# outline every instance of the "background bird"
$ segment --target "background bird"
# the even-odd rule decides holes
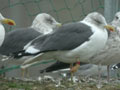
[[[15,30],[13,30],[7,33],[5,37],[5,40],[1,48],[0,49],[0,54],[5,55],[9,55],[15,52],[22,50],[27,43],[35,38],[40,35],[44,35],[50,33],[55,29],[61,26],[61,24],[56,21],[51,15],[44,13],[40,13],[42,14],[38,14],[33,21],[32,25],[30,27],[24,28],[19,28]]]
[[[32,25],[30,27],[24,28],[19,28],[15,30],[13,30],[7,33],[5,37],[5,40],[3,44],[0,48],[0,54],[8,56],[10,56],[14,53],[19,51],[23,49],[26,44],[37,37],[38,36],[48,34],[50,33],[57,28],[59,28],[61,25],[61,23],[57,22],[51,15],[44,13],[40,13],[42,14],[38,14],[33,21]],[[7,60],[8,60],[10,61],[6,62],[7,63],[11,62],[16,64],[20,64],[23,63],[26,58],[30,58],[28,57],[24,57],[18,60],[13,60],[12,58],[12,61],[9,57]],[[6,59],[2,59],[5,60],[6,60]]]
[[[3,44],[5,36],[5,29],[3,25],[2,24],[15,25],[15,22],[13,20],[5,18],[5,16],[4,18],[0,12],[0,46]]]
[[[1,13],[0,14],[0,47],[1,47],[4,41],[5,35],[5,29],[3,25],[2,24],[15,25],[16,25],[14,21],[10,19],[3,17]],[[0,67],[3,68],[4,68],[4,66]],[[3,74],[3,76],[4,76],[4,75]]]
[[[116,28],[119,32],[118,33],[120,32],[120,12],[117,12],[112,23],[113,23]],[[112,67],[112,70],[120,68],[120,63],[116,64],[115,63]],[[119,35],[120,35],[120,34],[119,33]],[[119,56],[118,57],[119,59]]]

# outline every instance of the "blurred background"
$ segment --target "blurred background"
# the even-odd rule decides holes
[[[10,18],[16,21],[16,25],[15,27],[11,27],[6,25],[5,27],[8,32],[9,29],[12,30],[16,28],[19,28],[28,27],[31,25],[33,20],[37,14],[42,13],[47,13],[51,15],[58,21],[64,24],[64,23],[73,22],[81,20],[88,14],[91,12],[96,11],[102,13],[105,17],[108,23],[109,22],[113,19],[113,18],[116,12],[120,10],[120,0],[0,0],[0,11],[5,17]],[[31,77],[32,76],[38,76],[39,74],[39,69],[44,67],[47,65],[40,66],[39,64],[38,66],[32,67],[31,71],[32,73]],[[18,70],[13,70],[9,72],[8,71],[6,75],[9,76],[19,76],[20,71]],[[12,66],[14,64],[10,63],[9,62],[9,66],[8,64],[4,64],[8,67]],[[34,72],[36,73],[33,73]]]
[[[111,21],[116,11],[119,11],[120,4],[120,0],[0,0],[0,11],[3,15],[4,16],[12,19],[16,21],[16,27],[13,28],[17,28],[30,26],[35,16],[40,13],[47,13],[51,15],[58,21],[62,23],[72,22],[81,20],[82,19],[89,13],[95,11],[99,12],[105,15],[106,19],[109,21]]]

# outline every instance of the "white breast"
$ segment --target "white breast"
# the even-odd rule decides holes
[[[114,64],[120,62],[120,54],[119,56],[120,52],[120,48],[119,50],[120,46],[120,39],[119,34],[118,34],[114,32],[112,33],[110,34],[112,35],[110,35],[107,43],[105,48],[99,53],[94,57],[91,58],[91,62],[95,64],[97,64],[101,63],[103,65],[109,65]]]
[[[5,34],[5,30],[3,26],[3,25],[0,24],[0,46],[1,46],[4,40]]]
[[[91,40],[87,41],[78,47],[72,50],[67,52],[63,52],[63,53],[62,55],[58,54],[61,56],[58,56],[60,61],[66,62],[68,63],[72,63],[78,61],[77,57],[78,59],[79,57],[79,61],[85,62],[89,62],[89,58],[91,57],[102,50],[104,47],[107,41],[108,35],[106,30],[96,30],[100,28],[94,27],[93,26],[92,30],[94,33],[89,39]]]

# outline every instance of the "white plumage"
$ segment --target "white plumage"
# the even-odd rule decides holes
[[[56,59],[66,63],[73,63],[78,61],[90,63],[89,59],[87,59],[93,56],[97,53],[102,49],[103,49],[106,43],[108,37],[107,32],[106,30],[102,30],[95,26],[89,23],[83,22],[84,23],[87,25],[88,25],[93,28],[91,29],[94,34],[90,36],[92,37],[89,38],[89,41],[84,42],[83,44],[76,48],[67,52],[67,53],[65,52],[64,54],[64,51],[60,53],[58,51],[57,55],[59,56],[57,56],[58,58]]]
[[[5,30],[2,24],[0,22],[0,46],[1,46],[4,40],[5,34]]]
[[[58,29],[61,25],[61,23],[57,22],[52,16],[46,13],[41,13],[37,15],[33,21],[32,25],[30,27],[24,28],[19,28],[15,30],[13,30],[7,33],[5,38],[5,42],[3,44],[1,48],[0,46],[0,54],[9,56],[10,55],[23,49],[27,43],[36,38],[36,37],[42,35],[40,36],[50,33],[52,33],[53,30],[56,30],[57,27]]]
[[[5,18],[5,16],[4,18],[0,12],[0,47],[2,45],[4,40],[5,34],[5,29],[3,25],[2,26],[2,22],[4,24],[15,25],[15,22],[13,20]]]
[[[39,32],[45,35],[45,34],[49,34],[50,33],[55,29],[61,26],[61,23],[57,22],[52,16],[46,13],[40,13],[42,14],[38,14],[35,18],[31,26],[31,28],[33,28]]]

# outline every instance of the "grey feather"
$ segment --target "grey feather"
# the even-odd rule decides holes
[[[35,38],[41,34],[32,28],[21,28],[16,30],[11,31],[6,34],[5,39],[3,44],[0,48],[0,54],[7,55],[9,55],[11,53],[17,52],[23,49],[24,47],[27,43]]]
[[[34,44],[34,48],[38,49],[42,52],[52,51],[59,50],[71,50],[75,48],[84,43],[84,42],[89,40],[89,37],[94,33],[91,30],[91,28],[89,26],[82,23],[68,23],[70,24],[66,24],[64,25],[53,33],[46,36],[43,36],[39,38],[36,39],[33,44]],[[42,43],[43,44],[39,46],[39,41],[41,41],[42,37],[43,38],[45,37],[45,41]]]

